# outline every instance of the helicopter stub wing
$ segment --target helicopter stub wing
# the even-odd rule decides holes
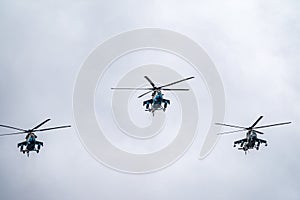
[[[17,148],[19,148],[21,146],[26,146],[27,145],[27,141],[23,141],[25,142],[21,142],[17,144]]]
[[[43,146],[43,142],[37,141],[34,143],[37,145]]]
[[[163,99],[163,102],[169,104],[170,104],[170,100],[166,99]]]
[[[235,146],[237,144],[244,143],[248,140],[246,139],[247,138],[235,141],[234,142]]]
[[[151,100],[147,100],[143,102],[143,106],[147,104],[152,104],[153,103],[153,99],[149,99]]]
[[[267,142],[267,141],[262,139],[258,139],[256,140],[260,143],[262,143],[266,144]]]

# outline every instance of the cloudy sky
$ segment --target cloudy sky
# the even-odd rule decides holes
[[[25,138],[21,136],[0,137],[0,199],[150,199],[254,199],[300,199],[300,166],[299,127],[298,120],[300,116],[300,83],[298,79],[300,59],[298,55],[300,43],[300,2],[295,0],[283,1],[274,0],[240,1],[236,0],[224,1],[145,1],[47,1],[40,2],[30,1],[1,1],[0,6],[1,41],[0,52],[0,112],[0,124],[6,124],[29,129],[47,118],[52,119],[47,126],[71,124],[74,128],[38,134],[38,139],[44,142],[45,146],[38,156],[34,153],[28,158],[18,151],[16,144]],[[226,111],[225,122],[247,126],[254,122],[260,115],[265,116],[260,123],[265,124],[284,121],[293,121],[291,125],[275,128],[265,129],[263,138],[268,140],[269,146],[261,148],[260,152],[252,151],[246,156],[232,147],[232,142],[243,137],[241,133],[221,137],[213,152],[204,160],[198,159],[203,139],[201,132],[183,157],[169,167],[155,173],[136,175],[117,172],[99,163],[87,152],[81,142],[75,127],[72,104],[74,86],[81,66],[92,50],[109,38],[122,32],[144,27],[154,27],[172,30],[187,36],[196,42],[206,51],[218,70],[223,82],[226,98]],[[3,128],[0,133],[6,133],[11,131]],[[163,84],[165,80],[156,80]]]

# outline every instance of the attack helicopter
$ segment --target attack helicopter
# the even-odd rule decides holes
[[[17,148],[20,148],[20,152],[24,153],[23,154],[27,153],[28,158],[29,156],[29,152],[32,151],[39,153],[41,146],[43,146],[43,142],[36,140],[37,137],[35,133],[33,132],[40,132],[57,129],[72,127],[70,125],[54,127],[49,128],[39,129],[40,127],[49,121],[51,120],[49,119],[47,119],[41,123],[33,128],[27,130],[10,126],[6,125],[0,125],[0,127],[2,127],[12,129],[20,131],[18,132],[5,134],[1,134],[0,136],[18,135],[23,134],[27,134],[24,142],[21,142],[17,144]],[[24,148],[25,146],[25,150]]]
[[[149,82],[152,87],[153,88],[110,88],[113,90],[150,90],[146,92],[137,97],[140,98],[152,92],[152,98],[143,102],[143,106],[146,106],[146,110],[144,111],[148,111],[152,113],[154,117],[154,112],[158,110],[162,110],[165,112],[167,107],[170,103],[170,100],[166,99],[163,98],[164,94],[163,95],[162,91],[187,91],[190,89],[176,89],[166,88],[166,87],[185,81],[189,80],[194,78],[195,77],[190,77],[167,84],[157,87],[153,82],[148,76],[144,76],[145,79]]]
[[[214,124],[224,126],[236,128],[240,129],[240,130],[224,132],[222,133],[218,133],[218,135],[228,134],[246,131],[246,138],[240,140],[234,141],[234,143],[233,147],[236,147],[236,145],[240,145],[241,146],[237,149],[239,150],[243,150],[247,155],[247,151],[251,149],[254,149],[259,150],[260,144],[265,144],[266,147],[267,145],[267,141],[262,139],[257,138],[257,134],[264,134],[264,133],[257,130],[258,129],[260,129],[275,126],[290,124],[292,122],[286,122],[273,124],[260,126],[256,127],[256,126],[258,123],[263,117],[264,116],[260,116],[255,122],[252,126],[248,127],[237,126],[235,125],[231,125],[220,123],[216,123]]]

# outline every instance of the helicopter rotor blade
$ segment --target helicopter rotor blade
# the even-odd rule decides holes
[[[26,131],[26,130],[19,128],[14,127],[6,125],[0,125],[0,127],[8,128],[21,131]]]
[[[20,132],[12,133],[5,134],[1,134],[0,137],[3,136],[17,135],[24,134],[28,132],[29,131],[24,131]]]
[[[47,119],[32,129],[33,130],[37,129],[52,119]]]
[[[280,123],[268,125],[261,126],[253,128],[254,129],[258,129],[270,127],[275,126],[284,125],[292,123],[290,122],[283,122],[285,123]]]
[[[153,83],[149,77],[145,76],[143,77],[150,83],[153,88],[155,88],[155,84]]]
[[[166,89],[162,88],[161,90],[168,91],[189,91],[189,89],[172,89],[164,88]]]
[[[186,81],[195,77],[189,77],[187,78],[173,82],[159,87],[159,89],[161,89],[165,87],[173,85],[181,82]]]
[[[239,128],[246,129],[246,127],[244,127],[233,125],[226,124],[220,123],[214,123],[217,125],[226,126],[235,128]]]
[[[110,88],[113,90],[153,90],[153,88]]]
[[[259,134],[264,134],[264,133],[259,131],[253,130],[252,131]]]
[[[219,133],[216,134],[218,135],[229,134],[239,132],[246,131],[246,129],[242,129],[242,130],[231,131]]]
[[[137,97],[140,98],[146,95],[147,94],[151,93],[152,91],[153,90],[149,91],[145,93],[144,93],[141,95]]]
[[[64,125],[66,126],[61,126],[49,128],[35,130],[33,131],[36,132],[38,131],[39,132],[51,130],[64,128],[68,128],[72,126],[69,125]]]
[[[254,125],[258,125],[256,124],[264,117],[262,116],[261,115],[251,127],[248,127],[251,129],[256,126]]]

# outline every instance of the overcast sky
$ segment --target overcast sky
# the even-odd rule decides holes
[[[36,1],[1,1],[0,6],[1,43],[0,50],[0,123],[25,128],[31,128],[47,118],[53,119],[46,126],[71,124],[74,128],[38,134],[38,139],[44,142],[45,146],[38,155],[33,152],[29,158],[19,152],[16,147],[17,143],[23,140],[25,136],[0,137],[0,199],[145,199],[149,200],[182,199],[300,199],[300,160],[299,131],[300,105],[299,57],[300,47],[300,2],[296,0],[282,1],[272,0],[240,1],[236,0],[224,1],[145,1]],[[226,98],[226,122],[249,127],[261,115],[265,116],[259,124],[266,124],[292,120],[292,125],[266,129],[262,138],[268,140],[269,146],[261,148],[259,152],[252,150],[246,157],[243,152],[232,148],[233,141],[243,137],[243,133],[222,136],[213,152],[205,160],[198,160],[203,138],[200,133],[187,153],[173,165],[165,169],[151,174],[135,175],[117,172],[97,162],[83,147],[76,131],[73,117],[72,100],[74,85],[81,66],[92,50],[112,36],[125,31],[147,27],[153,27],[173,30],[187,36],[199,44],[207,53],[218,69],[224,85]],[[6,133],[11,130],[1,128],[0,133]]]

